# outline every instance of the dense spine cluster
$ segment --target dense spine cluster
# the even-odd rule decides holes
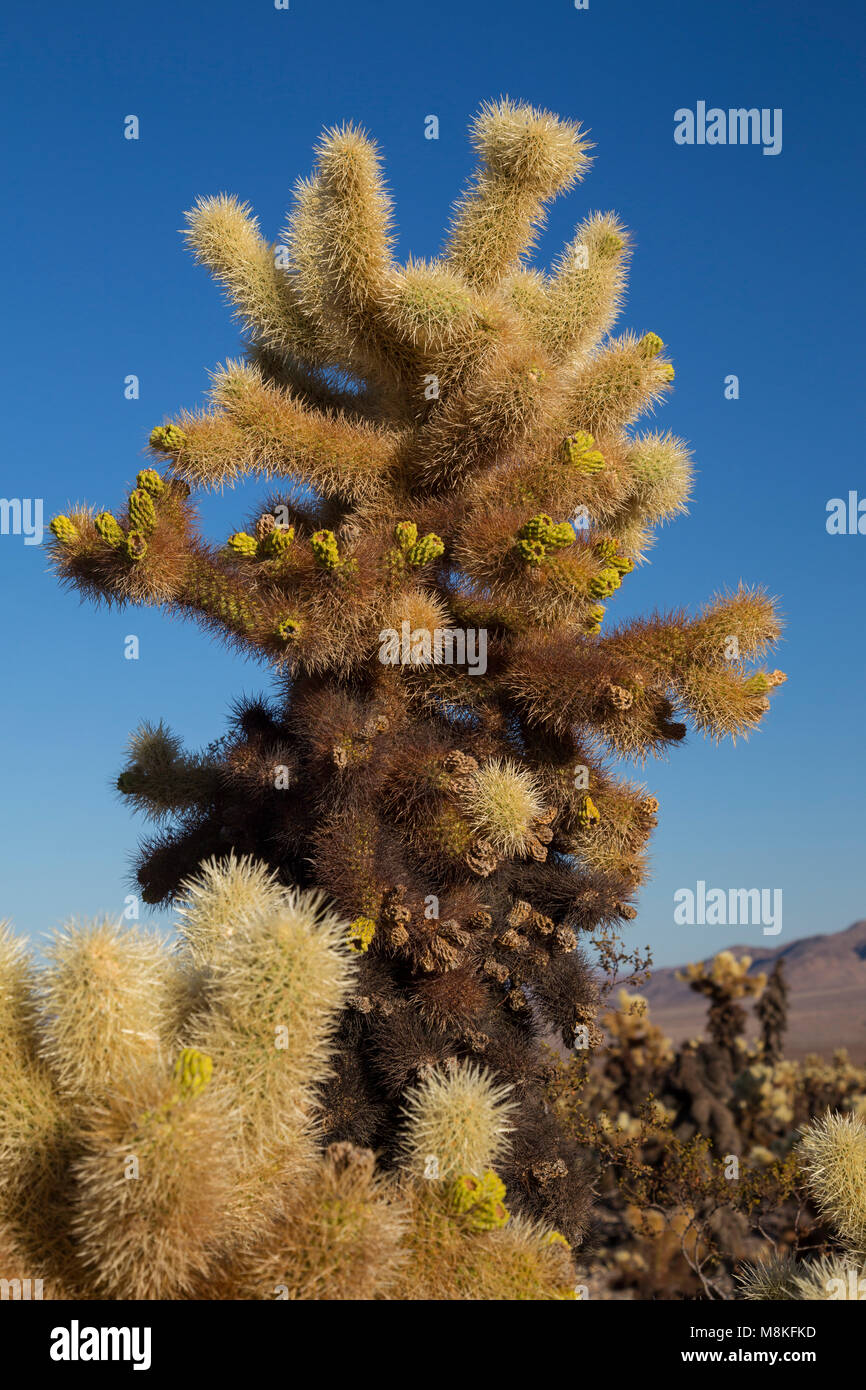
[[[143,470],[121,516],[78,510],[51,523],[60,575],[93,597],[163,604],[276,667],[277,696],[239,708],[232,732],[205,756],[186,756],[163,727],[139,730],[119,786],[145,813],[169,821],[145,847],[138,876],[147,902],[167,902],[198,863],[231,847],[266,861],[285,884],[324,889],[346,922],[359,973],[338,1024],[336,1066],[324,1099],[329,1139],[374,1146],[395,1163],[404,1093],[447,1066],[482,1066],[512,1088],[512,1142],[502,1172],[512,1203],[577,1239],[585,1225],[590,1186],[579,1149],[561,1135],[543,1100],[545,1033],[582,1046],[593,1038],[597,990],[578,938],[629,921],[658,805],[644,788],[613,775],[605,757],[659,755],[684,738],[687,722],[716,738],[757,728],[782,673],[752,670],[780,634],[773,601],[746,586],[714,599],[694,618],[682,611],[608,628],[606,607],[646,554],[655,526],[685,510],[691,474],[688,448],[672,435],[632,427],[670,392],[674,371],[657,334],[608,336],[624,292],[630,237],[613,214],[592,214],[548,274],[526,264],[550,200],[579,182],[590,162],[580,127],[508,100],[482,108],[472,129],[479,162],[436,261],[394,262],[391,206],[375,144],[354,126],[327,132],[277,245],[266,243],[249,208],[224,195],[200,201],[188,216],[188,242],[226,292],[244,329],[246,356],[216,371],[209,406],[156,427],[149,442],[160,467]],[[190,489],[222,487],[256,475],[274,488],[260,512],[217,547],[197,534]],[[484,634],[485,667],[438,659],[433,633]],[[408,633],[398,661],[382,660],[385,633]]]

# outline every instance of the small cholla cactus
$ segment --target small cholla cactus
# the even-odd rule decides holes
[[[568,1247],[551,1227],[509,1216],[504,1182],[488,1165],[508,1150],[508,1089],[464,1064],[409,1087],[405,1124],[405,1162],[386,1174],[371,1151],[346,1141],[320,1145],[322,1087],[332,1070],[336,1019],[358,985],[360,964],[346,948],[347,925],[330,911],[320,894],[288,891],[260,864],[233,858],[209,862],[182,890],[178,945],[106,922],[59,932],[39,965],[4,926],[0,932],[0,1281],[12,1281],[33,1270],[49,1299],[562,1299],[576,1278]]]
[[[804,1127],[797,1153],[813,1196],[823,1217],[829,1222],[840,1249],[815,1261],[799,1262],[790,1258],[774,1258],[763,1264],[746,1266],[741,1274],[741,1297],[752,1300],[866,1301],[866,1124],[857,1116],[829,1112]]]
[[[738,1001],[748,997],[760,997],[766,984],[766,976],[762,973],[751,975],[752,958],[746,955],[738,959],[729,950],[717,954],[710,963],[690,963],[684,972],[678,972],[678,978],[688,983],[691,989],[705,996],[711,1001],[708,1019],[708,1028],[711,1038],[736,1061],[739,1053],[739,1042],[745,1030],[746,1015]]]

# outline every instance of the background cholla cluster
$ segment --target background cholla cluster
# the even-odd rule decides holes
[[[326,907],[320,894],[285,890],[261,865],[234,859],[208,865],[186,889],[176,945],[106,922],[70,928],[56,935],[39,967],[5,927],[0,942],[0,1279],[42,1279],[47,1298],[374,1299],[564,1299],[577,1297],[570,1248],[563,1235],[510,1214],[496,1167],[508,1148],[513,1106],[510,1089],[470,1062],[435,1070],[408,1092],[398,1131],[400,1161],[384,1174],[371,1151],[342,1141],[323,1148],[320,1103],[341,1010],[357,982],[357,962],[347,944],[348,925]]]
[[[746,735],[758,726],[783,675],[760,665],[780,634],[774,601],[746,585],[709,601],[695,617],[679,611],[608,627],[608,605],[644,558],[659,524],[684,512],[692,481],[689,451],[679,438],[635,425],[670,393],[675,371],[657,332],[610,334],[625,291],[631,237],[614,213],[590,213],[548,273],[529,264],[551,198],[573,189],[590,168],[589,141],[577,124],[508,100],[483,107],[471,129],[478,165],[454,212],[440,256],[396,262],[392,205],[374,142],[352,125],[325,133],[276,246],[265,240],[250,209],[228,195],[201,199],[188,216],[188,244],[226,292],[244,333],[245,356],[216,370],[207,407],[157,425],[150,437],[152,457],[117,513],[80,507],[52,521],[52,558],[62,579],[96,600],[160,604],[273,667],[277,678],[273,699],[243,701],[227,738],[192,755],[160,724],[137,731],[118,788],[158,826],[143,850],[137,875],[147,903],[170,902],[202,861],[231,849],[264,862],[284,885],[328,892],[358,958],[353,986],[334,1005],[333,1069],[322,1099],[321,1123],[328,1141],[375,1148],[391,1166],[400,1162],[406,1100],[429,1075],[485,1071],[510,1090],[512,1140],[500,1168],[513,1207],[579,1243],[588,1224],[592,1179],[586,1149],[564,1130],[544,1094],[551,1063],[542,1039],[595,1038],[596,982],[579,940],[593,930],[608,938],[633,917],[658,801],[614,771],[613,758],[663,755],[693,727],[713,737]],[[274,491],[219,545],[199,535],[192,493],[253,478],[269,480]],[[431,630],[486,633],[486,671],[434,659]],[[407,659],[382,662],[382,633],[409,624]],[[256,1070],[257,1101],[280,1110],[265,1073]],[[226,1066],[214,1052],[214,1096]]]
[[[568,1130],[594,1149],[602,1164],[596,1206],[597,1236],[584,1274],[593,1296],[620,1298],[855,1297],[821,1289],[843,1263],[862,1262],[862,1248],[844,1242],[858,1219],[857,1185],[863,1183],[863,1128],[866,1121],[866,1072],[840,1051],[828,1062],[814,1055],[797,1062],[782,1055],[787,1019],[787,989],[781,960],[770,975],[749,975],[750,958],[724,951],[708,962],[690,965],[681,977],[709,1001],[706,1035],[677,1047],[651,1019],[645,998],[621,986],[614,1004],[602,1015],[605,1045],[590,1057],[577,1055],[560,1064],[547,1094]],[[758,1039],[750,1043],[745,1035],[748,998],[757,1013]]]
[[[866,1299],[866,1124],[859,1115],[830,1113],[807,1126],[799,1150],[807,1180],[822,1217],[829,1223],[833,1236],[833,1249],[816,1260],[800,1261],[783,1255],[746,1269],[742,1278],[742,1296],[754,1300],[858,1301]]]

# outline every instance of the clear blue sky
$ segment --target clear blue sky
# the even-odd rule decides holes
[[[584,122],[596,143],[594,168],[575,193],[555,204],[538,258],[547,264],[587,210],[616,208],[636,234],[636,255],[623,325],[661,334],[677,363],[676,392],[657,420],[692,441],[699,469],[692,515],[661,532],[652,562],[625,585],[610,615],[701,601],[743,577],[781,594],[788,628],[778,663],[790,674],[763,731],[747,744],[714,748],[695,736],[643,776],[662,802],[653,869],[631,940],[652,943],[659,964],[694,958],[738,938],[773,946],[864,917],[864,536],[827,536],[826,500],[866,486],[863,453],[864,304],[863,11],[860,2],[595,0],[582,12],[568,0],[436,0],[436,4],[295,0],[282,12],[267,0],[23,5],[8,8],[2,72],[5,160],[2,496],[44,497],[46,519],[75,499],[116,507],[135,474],[149,430],[167,414],[202,401],[209,368],[237,351],[237,333],[208,274],[192,265],[176,229],[197,195],[227,190],[253,202],[268,236],[277,236],[295,177],[309,171],[312,145],[323,127],[349,118],[362,122],[383,145],[398,209],[402,254],[435,255],[450,202],[472,165],[465,125],[481,100],[506,93]],[[268,686],[268,672],[222,652],[192,625],[169,623],[156,611],[97,612],[55,586],[40,548],[0,536],[3,630],[0,912],[35,934],[68,917],[118,912],[129,889],[130,857],[142,828],[112,791],[128,733],[142,718],[162,718],[195,745],[219,735],[231,697]],[[673,891],[702,879],[710,886],[782,888],[784,934],[673,925]],[[757,147],[676,146],[673,112],[697,105],[783,109],[783,152],[770,158]],[[203,502],[205,529],[222,538],[246,513],[248,498],[231,495]],[[141,660],[123,660],[123,637],[140,636]],[[126,374],[140,376],[141,400],[124,400]],[[726,374],[739,375],[740,400],[723,399]],[[140,117],[141,139],[122,138],[127,114]],[[440,140],[424,140],[424,118],[439,116]]]

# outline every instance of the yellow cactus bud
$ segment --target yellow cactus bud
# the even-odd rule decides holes
[[[302,632],[302,624],[300,620],[292,616],[286,616],[278,625],[276,631],[277,636],[283,641],[287,643],[297,641]]]
[[[640,341],[638,345],[642,355],[648,359],[656,356],[664,346],[663,340],[656,333],[647,333]]]
[[[194,1048],[184,1048],[179,1055],[174,1066],[174,1079],[182,1099],[190,1099],[200,1094],[211,1080],[213,1065],[211,1057]]]
[[[441,538],[434,533],[428,533],[413,544],[409,550],[407,558],[409,563],[414,566],[424,565],[440,557],[444,552],[445,546]]]
[[[49,529],[58,541],[66,545],[72,545],[78,538],[78,531],[69,518],[63,515],[58,515],[49,523]]]
[[[320,530],[311,537],[311,546],[316,560],[321,567],[330,570],[338,568],[340,564],[340,559],[336,537],[331,530]]]
[[[358,917],[351,922],[346,937],[350,951],[356,954],[366,953],[375,935],[377,929],[375,921],[366,917]]]
[[[586,827],[593,826],[599,823],[601,819],[600,812],[588,794],[583,799],[580,807],[577,813],[577,818],[580,825]]]
[[[280,527],[275,526],[266,533],[258,542],[258,555],[263,558],[276,558],[287,553],[291,547],[294,540],[295,530],[294,526]]]
[[[111,512],[103,510],[94,519],[95,528],[100,536],[105,542],[113,547],[121,546],[125,538],[123,530]]]
[[[186,436],[183,430],[172,424],[156,427],[151,433],[149,441],[151,447],[162,452],[173,454],[179,452],[186,443]]]
[[[396,524],[394,531],[394,538],[402,552],[407,551],[416,543],[418,536],[417,525],[409,521],[401,521]]]
[[[165,487],[164,481],[160,474],[154,469],[142,469],[137,475],[136,482],[137,488],[147,491],[153,496],[158,496],[164,491]]]
[[[230,536],[228,540],[228,547],[236,554],[240,556],[251,557],[256,554],[258,544],[255,538],[247,533],[243,532],[238,532]]]
[[[142,559],[147,551],[147,542],[144,535],[141,531],[133,529],[129,531],[125,539],[123,546],[124,551],[129,559],[133,561],[138,561]]]

